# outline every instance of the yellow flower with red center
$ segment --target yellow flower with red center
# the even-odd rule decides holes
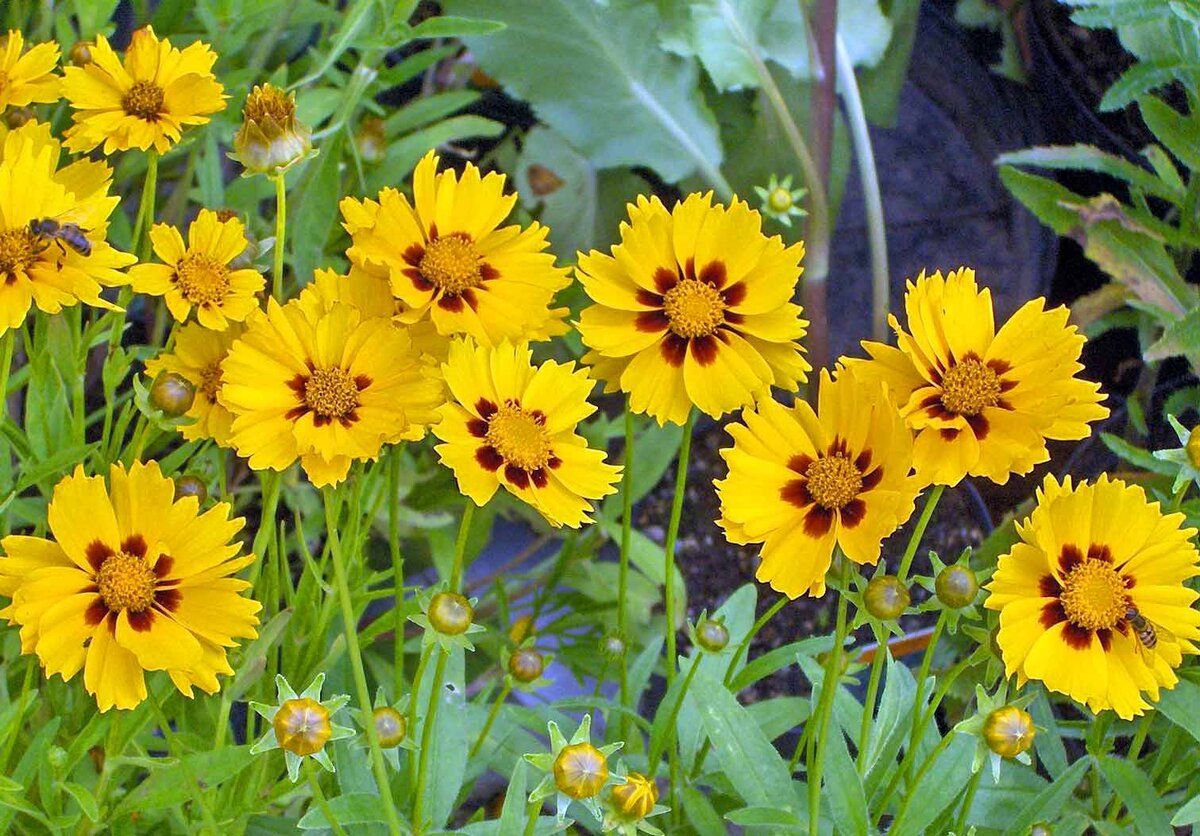
[[[118,56],[103,35],[97,35],[90,49],[91,61],[83,66],[67,66],[64,71],[63,93],[73,108],[74,125],[67,131],[66,147],[75,152],[87,152],[103,143],[103,153],[132,149],[166,151],[179,140],[185,127],[206,124],[212,114],[225,109],[224,88],[211,72],[217,56],[208,45],[197,41],[179,51],[166,40],[159,40],[150,26],[136,30],[124,57]]]
[[[222,364],[222,383],[217,400],[233,414],[230,442],[253,469],[284,470],[298,459],[312,482],[318,487],[342,481],[354,460],[376,460],[384,443],[421,438],[425,427],[436,420],[436,407],[443,401],[440,381],[428,374],[408,335],[384,317],[364,317],[356,307],[338,302],[319,314],[309,314],[297,300],[283,305],[270,298],[266,315],[254,315]]]
[[[954,486],[966,475],[982,476],[1003,485],[1011,474],[1025,474],[1049,457],[1046,440],[1076,440],[1088,437],[1090,423],[1108,416],[1098,385],[1076,377],[1083,368],[1078,361],[1085,340],[1068,321],[1069,312],[1064,306],[1046,311],[1042,297],[1028,302],[996,331],[990,291],[977,289],[974,271],[964,267],[945,276],[921,274],[915,282],[909,282],[905,303],[910,334],[891,315],[890,322],[898,337],[898,348],[872,342],[862,343],[872,359],[846,361],[862,378],[883,381],[916,434],[915,467],[924,481]]]
[[[192,404],[185,414],[195,420],[178,428],[186,440],[212,438],[219,446],[230,447],[230,434],[233,416],[220,402],[218,397],[222,382],[222,363],[230,348],[243,332],[242,324],[233,324],[224,331],[212,331],[197,323],[189,323],[178,330],[171,351],[161,353],[146,363],[147,378],[154,379],[163,372],[174,372],[184,377],[194,386],[195,394]]]
[[[439,158],[431,151],[419,163],[414,171],[412,201],[394,189],[383,189],[377,200],[345,198],[340,204],[345,228],[353,242],[346,255],[354,265],[389,279],[393,293],[405,305],[398,318],[408,324],[429,317],[441,335],[464,334],[491,346],[504,340],[541,339],[566,332],[561,320],[567,310],[550,308],[556,293],[570,283],[568,270],[556,267],[554,256],[548,252],[547,228],[535,222],[526,227],[500,226],[513,210],[517,197],[504,194],[505,176],[493,172],[485,176],[469,162],[460,176],[452,170],[437,172]]]
[[[590,351],[584,358],[609,391],[627,391],[633,412],[649,414],[659,422],[684,423],[693,405],[714,418],[768,396],[773,385],[793,392],[809,371],[799,341],[807,331],[800,307],[791,302],[801,272],[802,244],[786,247],[778,236],[768,238],[761,233],[761,216],[742,201],[713,206],[710,195],[694,194],[668,211],[657,198],[641,198],[628,208],[630,221],[621,225],[621,240],[609,256],[595,251],[579,259],[577,275],[594,304],[583,311],[577,328]]]
[[[8,30],[7,35],[0,40],[0,112],[10,107],[15,108],[24,107],[32,104],[57,102],[61,94],[61,77],[54,72],[58,65],[60,50],[58,44],[53,42],[36,44],[25,52],[23,34],[18,30]]]
[[[768,399],[743,413],[743,422],[727,426],[735,444],[720,451],[729,466],[728,478],[715,482],[723,513],[719,523],[731,543],[763,543],[757,578],[792,598],[807,594],[822,596],[835,547],[857,564],[876,564],[880,558],[881,542],[910,517],[921,484],[912,476],[912,436],[880,384],[865,384],[845,369],[834,379],[822,371],[817,412],[803,400],[788,408]]]
[[[120,200],[109,193],[111,169],[103,163],[83,159],[59,168],[61,149],[47,124],[32,122],[7,133],[0,144],[0,181],[6,185],[0,192],[0,333],[21,326],[31,306],[51,314],[82,302],[97,307],[117,309],[99,295],[104,287],[126,284],[129,278],[121,270],[136,261],[133,256],[115,249],[105,241],[109,218]]]
[[[189,227],[186,245],[178,229],[166,224],[155,224],[150,233],[155,254],[164,264],[142,263],[129,270],[134,291],[163,297],[173,317],[180,322],[186,322],[194,309],[197,321],[204,327],[219,331],[229,327],[231,322],[242,322],[259,307],[256,295],[265,287],[265,276],[252,268],[234,269],[230,264],[243,253],[248,243],[242,221],[235,216],[222,220],[216,211],[202,209]]]
[[[87,477],[81,467],[55,487],[47,515],[52,539],[15,535],[0,540],[0,593],[13,600],[0,614],[21,627],[22,653],[36,653],[48,676],[58,674],[68,681],[82,669],[86,691],[95,696],[100,711],[135,708],[147,695],[144,671],[166,670],[179,691],[190,697],[194,686],[210,694],[219,690],[218,674],[232,675],[225,653],[240,638],[255,638],[260,604],[239,595],[251,584],[231,576],[255,560],[253,555],[237,557],[241,546],[231,540],[244,524],[241,518],[229,519],[230,505],[221,502],[202,514],[193,495],[176,500],[174,482],[162,475],[156,462],[111,467],[108,489],[101,477]]]
[[[554,526],[578,527],[590,520],[591,502],[613,493],[622,469],[605,463],[605,451],[590,448],[576,430],[578,423],[596,410],[586,399],[594,383],[572,363],[562,364],[551,361],[534,367],[528,346],[503,343],[494,349],[459,340],[451,346],[449,359],[442,371],[452,399],[441,408],[441,419],[432,432],[444,442],[436,447],[442,462],[454,472],[461,492],[483,507],[501,486],[539,511]]]
[[[1184,514],[1163,514],[1157,503],[1148,502],[1142,488],[1103,476],[1094,484],[1062,482],[1048,476],[1038,492],[1038,505],[1028,519],[1016,527],[1021,541],[999,560],[984,606],[1000,612],[1000,628],[997,639],[1008,675],[1016,674],[1019,686],[1029,679],[1041,681],[1050,691],[1065,694],[1097,712],[1111,707],[1123,720],[1141,714],[1163,689],[1175,686],[1183,653],[1196,653],[1195,640],[1200,639],[1200,612],[1192,606],[1199,595],[1184,582],[1200,574],[1200,557],[1193,543],[1195,528],[1184,528]]]

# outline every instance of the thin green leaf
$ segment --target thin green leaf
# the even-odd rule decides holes
[[[1015,817],[1004,832],[1005,836],[1022,836],[1028,832],[1033,824],[1040,820],[1051,819],[1060,812],[1071,798],[1074,791],[1088,770],[1090,763],[1086,758],[1081,758],[1067,768],[1048,786],[1036,795]],[[1043,752],[1040,745],[1039,753]]]
[[[78,784],[64,781],[59,783],[60,787],[72,796],[79,805],[84,815],[93,823],[99,822],[101,816],[97,802],[91,791]]]
[[[1120,798],[1130,813],[1135,831],[1150,836],[1156,836],[1171,832],[1170,820],[1162,798],[1147,775],[1138,767],[1124,759],[1106,755],[1098,759],[1098,765],[1104,778]]]
[[[1172,827],[1184,827],[1200,823],[1200,795],[1196,795],[1186,803],[1176,812],[1171,821]]]
[[[377,793],[355,793],[335,797],[328,800],[328,805],[338,824],[344,827],[350,825],[362,825],[385,822],[379,798]],[[297,824],[298,829],[305,830],[329,829],[329,823],[320,807],[314,804]]]
[[[1178,203],[1183,200],[1183,192],[1172,187],[1150,171],[1123,158],[1086,144],[1077,144],[1069,146],[1040,146],[1002,154],[995,161],[1001,165],[1023,165],[1058,170],[1080,170],[1101,173],[1120,179],[1146,192]]]
[[[1157,97],[1147,96],[1138,100],[1143,118],[1147,125],[1164,146],[1191,170],[1200,169],[1200,144],[1196,141],[1198,120],[1195,114],[1185,117]]]
[[[867,804],[865,793],[861,778],[849,753],[842,730],[832,727],[826,735],[826,771],[823,777],[823,796],[828,799],[834,820],[838,823],[838,832],[858,836],[866,836],[869,831]]]
[[[499,31],[506,27],[502,21],[441,15],[424,20],[410,31],[412,39],[455,38],[484,35]]]

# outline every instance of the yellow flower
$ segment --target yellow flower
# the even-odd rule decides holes
[[[817,412],[802,399],[789,409],[770,399],[743,413],[743,422],[728,425],[735,445],[720,451],[730,468],[727,479],[715,482],[723,516],[718,522],[732,544],[763,543],[757,578],[790,597],[822,595],[835,546],[857,564],[876,564],[880,557],[881,541],[906,521],[912,512],[920,484],[911,474],[913,438],[880,384],[865,384],[843,369],[835,380],[822,371]]]
[[[82,466],[55,487],[47,519],[54,540],[16,535],[0,540],[0,592],[13,600],[0,614],[19,626],[23,653],[36,653],[48,676],[58,674],[68,681],[82,669],[86,691],[95,696],[100,711],[135,708],[147,695],[144,671],[166,670],[177,688],[191,698],[193,685],[210,694],[219,690],[218,674],[232,675],[225,653],[240,638],[255,638],[260,604],[239,594],[251,584],[230,576],[254,561],[254,555],[236,557],[241,547],[231,540],[245,521],[229,518],[230,506],[224,502],[201,514],[195,496],[175,500],[174,481],[162,475],[156,462],[112,466],[107,490],[103,478],[85,476]]]
[[[802,243],[786,248],[779,237],[766,238],[761,231],[761,216],[741,201],[713,206],[710,195],[693,194],[669,212],[657,198],[642,198],[628,208],[630,220],[621,226],[621,241],[608,256],[595,251],[580,258],[577,273],[594,304],[583,311],[577,328],[590,351],[584,358],[611,391],[627,391],[633,411],[652,415],[659,422],[684,423],[693,404],[714,418],[768,396],[772,385],[794,391],[810,370],[799,345],[807,324],[792,299],[801,271]]]
[[[1089,423],[1107,417],[1098,385],[1074,376],[1084,368],[1078,361],[1085,340],[1068,321],[1068,309],[1060,307],[1047,311],[1042,297],[1028,302],[996,332],[990,290],[978,290],[973,269],[963,268],[944,277],[938,273],[909,282],[905,303],[910,334],[902,329],[894,315],[889,320],[898,337],[898,348],[872,342],[862,343],[873,359],[846,361],[864,379],[883,380],[916,436],[914,457],[918,475],[927,482],[955,485],[966,475],[983,476],[1001,485],[1013,474],[1025,474],[1049,457],[1045,440],[1077,440],[1089,436]]]
[[[59,46],[53,42],[36,44],[23,54],[24,42],[22,32],[10,29],[0,43],[0,112],[9,107],[22,107],[37,103],[50,103],[59,101],[62,79],[53,72],[57,67],[60,54]]]
[[[81,302],[113,310],[115,306],[100,297],[102,287],[126,284],[128,277],[120,270],[136,261],[132,255],[116,250],[105,241],[109,218],[119,201],[108,193],[112,173],[106,164],[82,159],[59,169],[61,150],[47,124],[32,122],[7,133],[0,147],[0,205],[0,333],[21,325],[32,304],[50,314]],[[36,232],[30,223],[36,221],[51,221]]]
[[[216,212],[203,208],[189,227],[186,246],[178,230],[168,224],[155,224],[150,233],[155,254],[164,264],[139,263],[129,271],[134,291],[163,297],[174,318],[185,323],[194,308],[198,322],[208,329],[223,330],[233,322],[243,322],[258,306],[256,296],[265,286],[265,277],[254,269],[233,269],[230,265],[247,247],[244,224],[236,216],[222,221]]]
[[[494,350],[465,341],[457,341],[451,346],[449,360],[442,369],[452,400],[441,408],[441,420],[432,432],[445,443],[436,446],[442,462],[453,471],[462,492],[483,507],[501,486],[539,511],[551,525],[575,527],[590,521],[591,501],[614,493],[621,469],[605,463],[605,451],[589,448],[585,439],[576,433],[577,424],[596,410],[586,399],[594,383],[572,363],[546,362],[535,368],[527,345],[502,344]]]
[[[103,143],[103,153],[130,149],[166,151],[181,138],[184,127],[208,123],[210,115],[225,108],[224,88],[211,72],[217,56],[206,43],[196,42],[179,51],[166,40],[159,40],[150,26],[136,30],[122,61],[104,36],[98,34],[90,50],[92,61],[84,66],[67,66],[64,71],[63,93],[74,109],[74,124],[67,132],[66,147],[75,152],[89,151]]]
[[[568,271],[554,266],[554,256],[547,252],[547,228],[535,222],[523,229],[515,225],[498,228],[513,210],[517,195],[504,195],[505,176],[493,172],[483,177],[478,168],[468,162],[462,176],[451,170],[437,172],[438,157],[430,151],[414,171],[413,202],[394,189],[383,189],[377,201],[346,198],[340,203],[345,227],[353,242],[346,254],[353,264],[389,279],[394,294],[406,307],[399,315],[402,322],[416,322],[428,315],[441,335],[465,334],[484,344],[495,345],[504,340],[535,339],[566,333],[560,321],[566,310],[549,308],[556,293],[570,283]]]
[[[195,421],[178,427],[185,440],[210,438],[223,447],[230,447],[230,433],[233,416],[218,400],[222,379],[221,365],[231,346],[243,334],[243,326],[235,323],[223,331],[211,331],[196,323],[189,323],[178,330],[171,352],[162,353],[146,363],[147,377],[153,379],[163,372],[174,372],[186,378],[195,388],[195,398],[185,415]]]
[[[229,156],[242,164],[249,172],[275,174],[286,170],[309,156],[312,150],[311,135],[309,128],[296,120],[295,94],[289,94],[270,84],[253,87],[245,103],[242,126],[234,140],[234,152]]]
[[[364,318],[358,308],[338,302],[317,317],[308,315],[297,300],[283,306],[270,298],[266,314],[254,316],[223,362],[219,402],[232,412],[231,442],[252,469],[284,470],[298,459],[312,482],[319,487],[342,481],[353,460],[376,460],[383,444],[422,437],[424,427],[436,420],[436,408],[441,402],[441,383],[424,372],[424,365],[407,334],[383,317]]]
[[[1182,653],[1196,653],[1195,640],[1200,639],[1200,613],[1191,606],[1198,596],[1184,581],[1200,574],[1200,556],[1192,542],[1197,530],[1183,527],[1184,514],[1163,514],[1157,503],[1148,502],[1143,489],[1103,476],[1094,484],[1057,481],[1049,475],[1038,492],[1038,503],[1030,518],[1016,527],[1021,541],[1000,559],[984,606],[1000,612],[1000,628],[997,638],[1008,675],[1016,674],[1019,686],[1029,679],[1041,681],[1051,691],[1064,694],[1096,711],[1110,708],[1126,720],[1150,707],[1143,695],[1157,701],[1160,689],[1175,686]]]
[[[630,772],[625,778],[623,783],[613,786],[610,791],[614,808],[621,819],[628,820],[644,819],[652,813],[658,801],[659,789],[655,781],[642,773]]]

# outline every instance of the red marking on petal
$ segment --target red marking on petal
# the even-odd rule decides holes
[[[538,426],[544,426],[546,421],[546,416],[543,411],[534,409],[530,413],[530,415]]]
[[[677,368],[683,366],[688,347],[688,341],[672,333],[668,333],[660,345],[660,351],[665,362],[669,365]]]
[[[809,467],[813,462],[812,458],[803,454],[796,454],[789,458],[787,465],[789,469],[802,474],[806,474]]]
[[[410,268],[402,271],[403,275],[409,278],[414,287],[421,292],[428,292],[434,289],[435,285],[427,279],[416,268]]]
[[[719,261],[714,261],[704,266],[701,270],[698,277],[700,281],[708,283],[718,290],[723,287],[727,280],[727,273],[725,265]]]
[[[694,258],[689,257],[684,266],[684,275],[688,278],[694,280],[696,279],[696,275]]]
[[[954,428],[942,428],[939,432],[943,440],[950,443],[956,439],[960,431]]]
[[[862,499],[856,498],[843,507],[840,512],[842,524],[847,528],[854,528],[865,518],[866,508],[866,504]]]
[[[1078,626],[1071,622],[1067,622],[1062,633],[1063,641],[1073,649],[1080,651],[1085,650],[1091,645],[1093,635],[1093,631],[1087,628]]]
[[[373,383],[372,379],[369,375],[361,374],[354,377],[354,383],[359,392],[363,391]]]
[[[656,333],[667,330],[669,326],[669,319],[664,311],[658,310],[640,312],[635,318],[635,328],[639,331],[649,333]]]
[[[662,296],[653,292],[640,287],[636,293],[636,300],[641,304],[645,306],[658,308],[663,305],[663,300]]]
[[[444,310],[457,313],[461,312],[466,308],[465,303],[461,295],[455,294],[456,295],[442,294],[436,303],[438,307]]]
[[[287,420],[295,421],[307,414],[308,414],[309,410],[306,404],[301,406],[295,407],[284,414],[284,418]]]
[[[1126,589],[1130,589],[1134,588],[1137,582],[1136,578],[1132,576],[1128,575],[1124,575],[1122,578],[1124,585]]]
[[[1103,628],[1096,631],[1095,634],[1099,640],[1103,650],[1109,651],[1111,644],[1112,630],[1107,628]]]
[[[167,612],[175,612],[178,608],[182,598],[182,592],[177,589],[160,589],[155,592],[155,604]]]
[[[482,438],[486,436],[488,429],[488,422],[481,419],[471,418],[467,423],[467,429],[470,434],[478,438]]]
[[[476,460],[486,471],[495,472],[504,464],[504,459],[494,447],[488,445],[477,449],[475,455]]]
[[[742,303],[747,295],[747,288],[744,282],[737,282],[726,289],[721,293],[724,303],[727,307],[733,307]],[[729,315],[727,312],[727,319]]]
[[[824,536],[832,526],[835,515],[833,511],[822,506],[814,504],[805,516],[804,525],[804,531],[809,537],[818,538]]]
[[[528,488],[530,483],[529,473],[521,468],[510,464],[505,467],[504,474],[507,481],[516,487],[522,489]]]
[[[85,611],[84,616],[85,623],[89,626],[94,626],[99,625],[110,612],[101,598],[97,597],[88,607]]]
[[[540,488],[545,488],[548,483],[548,477],[544,468],[537,468],[529,473],[535,487]]]
[[[995,358],[986,363],[987,367],[989,368],[998,375],[1002,375],[1012,368],[1011,364],[1003,359]]]
[[[467,305],[473,310],[478,310],[478,296],[474,288],[468,288],[462,291],[461,296]]]
[[[420,243],[414,243],[405,249],[402,255],[402,259],[408,264],[414,268],[418,267],[425,253],[425,249]]]
[[[1079,547],[1071,544],[1067,544],[1062,547],[1059,559],[1060,569],[1063,574],[1069,573],[1078,565],[1083,561],[1084,557]]]
[[[883,468],[880,467],[866,473],[862,477],[861,491],[868,491],[878,486],[884,476]]]
[[[85,555],[88,562],[94,570],[98,572],[106,559],[114,554],[113,550],[98,539],[85,546]]]
[[[854,459],[854,466],[861,472],[867,471],[870,467],[872,457],[870,449],[865,449]]]
[[[1044,628],[1049,629],[1061,622],[1066,621],[1066,613],[1061,604],[1057,599],[1045,605],[1039,618],[1039,622]]]
[[[431,242],[439,239],[440,235],[436,223],[431,223],[429,229],[429,239]]]
[[[1038,588],[1041,597],[1052,597],[1056,598],[1062,594],[1062,586],[1054,576],[1048,574],[1040,578]]]
[[[143,536],[139,534],[135,534],[126,538],[121,545],[121,550],[127,554],[139,557],[145,557],[147,550],[147,544]]]
[[[660,267],[655,272],[653,278],[654,283],[660,295],[663,295],[677,285],[679,280],[678,274],[676,270],[664,267]]]
[[[690,348],[692,357],[700,366],[705,367],[712,365],[716,360],[719,349],[719,343],[713,335],[708,335],[691,339]]]
[[[172,570],[175,562],[173,558],[167,555],[161,555],[154,566],[154,572],[157,578],[161,579],[166,577]]]
[[[145,632],[150,630],[156,617],[155,612],[151,609],[147,609],[139,612],[127,611],[127,617],[131,628],[138,632]]]
[[[838,455],[845,457],[849,457],[848,441],[842,438],[835,436],[834,440],[830,444],[827,451],[827,455],[831,456]]]
[[[978,440],[985,440],[990,431],[990,425],[983,413],[971,416],[966,416],[966,420],[973,431]]]
[[[291,390],[302,398],[305,394],[308,377],[302,374],[299,374],[287,382],[287,385]]]
[[[556,469],[562,465],[562,460],[558,456],[551,455],[547,463],[548,466],[552,469]]]
[[[814,501],[807,487],[807,482],[800,480],[792,480],[785,484],[780,490],[780,498],[798,508],[805,508],[813,504]]]
[[[1088,549],[1087,556],[1088,559],[1101,561],[1111,564],[1114,560],[1110,549],[1107,545],[1097,544],[1090,544]]]
[[[480,398],[475,404],[475,410],[483,419],[487,420],[498,411],[498,406],[494,403],[484,398]]]
[[[499,278],[501,274],[497,268],[487,263],[481,263],[479,266],[481,281],[492,281]]]

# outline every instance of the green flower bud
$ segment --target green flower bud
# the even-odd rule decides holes
[[[960,565],[951,565],[944,568],[937,576],[935,580],[935,592],[938,599],[943,605],[952,609],[960,609],[969,605],[974,601],[979,589],[978,581],[974,573],[968,567]]]
[[[892,575],[881,575],[869,581],[864,596],[867,611],[874,617],[881,620],[893,620],[901,616],[907,608],[911,600],[909,591],[897,577]]]
[[[449,592],[442,592],[435,595],[429,605],[428,616],[430,623],[438,633],[453,636],[463,634],[470,628],[474,614],[472,606],[466,598],[460,594]]]
[[[192,407],[196,393],[194,385],[180,374],[173,372],[163,372],[156,377],[150,389],[149,396],[151,405],[168,417],[174,418],[182,416]]]

